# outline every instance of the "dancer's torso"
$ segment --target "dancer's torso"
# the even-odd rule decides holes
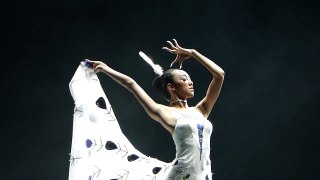
[[[210,138],[212,131],[212,124],[208,120],[203,117],[203,115],[194,108],[188,108],[188,110],[177,110],[178,118],[176,126],[172,135],[176,148],[176,158],[173,167],[167,177],[167,179],[174,179],[178,180],[182,179],[197,180],[208,180],[212,178],[211,172],[210,149]]]

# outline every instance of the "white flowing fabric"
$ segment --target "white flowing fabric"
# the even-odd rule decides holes
[[[70,91],[75,103],[73,125],[72,144],[70,156],[69,180],[106,180],[110,179],[133,180],[140,180],[163,179],[172,167],[172,163],[166,163],[153,158],[148,157],[139,152],[128,140],[123,134],[120,128],[111,106],[100,84],[98,77],[91,68],[86,67],[86,64],[82,62],[76,71],[69,85]]]

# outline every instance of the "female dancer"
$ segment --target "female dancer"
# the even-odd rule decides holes
[[[160,76],[155,79],[153,84],[162,91],[166,98],[170,100],[169,105],[165,105],[159,104],[154,101],[148,95],[133,79],[123,74],[112,69],[101,61],[92,61],[88,60],[95,72],[103,72],[128,90],[134,95],[150,117],[161,124],[172,135],[176,149],[176,158],[170,171],[167,175],[165,179],[174,179],[178,180],[187,179],[191,180],[212,179],[210,155],[210,138],[212,130],[212,125],[207,119],[219,95],[224,79],[224,71],[216,64],[195,50],[183,48],[173,38],[173,43],[168,41],[171,48],[163,47],[164,50],[176,55],[175,60],[170,64],[179,63],[180,69],[171,69],[167,70]],[[205,96],[195,107],[188,107],[187,99],[194,97],[194,87],[189,75],[185,71],[181,70],[183,61],[189,58],[193,58],[199,62],[212,74],[213,78],[209,86]]]

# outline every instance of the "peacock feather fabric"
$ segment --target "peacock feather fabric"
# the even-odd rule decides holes
[[[72,79],[69,84],[69,88],[75,104],[73,119],[73,129],[71,150],[70,157],[69,180],[138,180],[143,179],[148,180],[157,179],[161,179],[166,173],[171,164],[163,162],[153,158],[145,156],[136,149],[123,134],[120,128],[111,106],[101,86],[98,78],[92,69],[83,61],[77,69]]]

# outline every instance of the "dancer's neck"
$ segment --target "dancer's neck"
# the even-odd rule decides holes
[[[171,100],[169,106],[179,108],[188,108],[187,100],[179,99],[175,99],[177,100]]]

